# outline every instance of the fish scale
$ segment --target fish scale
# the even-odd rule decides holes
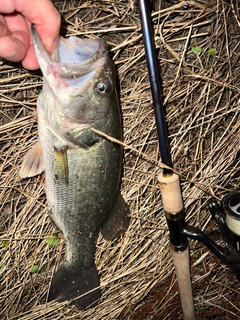
[[[39,142],[27,155],[23,162],[20,172],[22,178],[30,177],[45,171],[45,188],[50,218],[63,234],[66,246],[66,258],[52,278],[48,299],[60,301],[69,300],[81,309],[95,305],[101,296],[100,287],[100,282],[95,262],[96,242],[101,229],[103,235],[107,240],[111,240],[118,236],[127,229],[130,220],[128,207],[120,193],[120,186],[122,170],[123,154],[122,146],[96,133],[91,129],[96,129],[118,140],[122,140],[122,133],[120,111],[115,86],[115,75],[113,63],[108,56],[104,39],[85,40],[74,37],[67,39],[60,38],[60,47],[50,56],[45,50],[35,28],[31,27],[35,51],[44,77],[43,88],[38,100],[38,130]]]
[[[39,140],[42,146],[44,164],[45,163],[49,164],[45,167],[45,177],[46,193],[48,196],[48,207],[53,220],[66,237],[65,238],[67,249],[67,261],[74,260],[82,261],[81,257],[88,255],[90,251],[91,260],[88,266],[92,263],[94,255],[92,250],[81,250],[80,243],[84,243],[85,248],[87,240],[90,248],[95,248],[96,239],[99,233],[101,224],[105,216],[112,206],[117,196],[120,182],[120,169],[121,151],[119,147],[115,146],[108,140],[102,139],[90,149],[68,149],[64,144],[59,148],[63,150],[62,158],[58,159],[58,175],[56,179],[56,168],[53,145],[58,145],[58,149],[61,141],[54,141],[58,138],[46,127],[46,123],[40,119],[38,127],[39,135]],[[65,153],[67,154],[68,170],[68,180],[65,176]],[[111,171],[111,176],[106,174]],[[90,215],[91,211],[94,214]],[[90,233],[93,233],[91,238]],[[61,176],[59,172],[62,171]]]

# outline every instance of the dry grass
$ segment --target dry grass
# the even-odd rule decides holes
[[[102,297],[98,307],[81,312],[68,303],[44,303],[53,271],[65,256],[63,238],[58,245],[50,246],[45,240],[55,233],[47,214],[43,177],[20,180],[18,173],[23,157],[37,138],[36,100],[42,85],[40,72],[31,73],[5,61],[0,61],[0,145],[1,149],[0,222],[1,245],[0,250],[0,319],[7,319],[170,319],[181,319],[180,303],[173,266],[169,251],[169,240],[157,178],[160,169],[158,159],[158,145],[138,13],[136,1],[54,1],[64,19],[62,33],[67,36],[71,34],[87,37],[106,37],[110,46],[118,73],[119,92],[123,116],[125,152],[125,161],[122,191],[131,208],[131,225],[125,235],[113,242],[107,242],[100,235],[97,247],[96,261],[101,279]],[[181,174],[182,189],[188,222],[215,237],[219,241],[218,228],[211,220],[206,207],[207,200],[212,196],[220,199],[239,185],[239,132],[240,89],[239,48],[240,26],[238,1],[175,1],[171,0],[168,8],[165,1],[156,1],[153,17],[156,44],[159,52],[167,120],[175,170]],[[240,314],[240,305],[238,301],[240,286],[227,267],[223,266],[211,253],[199,243],[190,241],[194,298],[199,319],[237,319]],[[196,56],[190,49],[194,46],[202,47],[202,53]],[[217,55],[208,55],[209,48],[217,48]],[[40,266],[38,272],[31,272],[34,265]]]

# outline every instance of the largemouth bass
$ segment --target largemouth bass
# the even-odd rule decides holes
[[[32,34],[35,50],[43,76],[43,89],[38,99],[38,129],[39,143],[27,155],[23,162],[20,173],[21,178],[30,177],[40,173],[45,169],[45,185],[49,216],[62,232],[64,236],[66,247],[66,260],[60,267],[52,279],[49,295],[49,300],[72,300],[81,309],[96,304],[101,295],[99,278],[94,259],[96,247],[96,243],[100,230],[105,238],[110,240],[118,236],[127,229],[129,222],[129,210],[119,191],[122,169],[123,151],[121,146],[97,134],[91,129],[96,129],[118,140],[122,140],[121,118],[115,86],[115,76],[113,63],[109,57],[104,39],[81,39],[73,36],[68,39],[61,38],[59,48],[50,56],[45,50],[36,29],[32,26]]]

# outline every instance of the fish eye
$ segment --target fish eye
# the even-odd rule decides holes
[[[96,90],[99,95],[104,96],[107,92],[107,85],[103,82],[98,82],[96,86]]]

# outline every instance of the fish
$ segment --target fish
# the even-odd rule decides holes
[[[101,296],[100,281],[95,261],[96,244],[100,231],[104,238],[111,241],[127,230],[130,222],[130,214],[129,207],[121,195],[120,188],[122,176],[123,158],[123,147],[113,139],[123,141],[122,122],[118,97],[116,91],[114,63],[109,56],[107,45],[104,38],[94,39],[83,39],[73,36],[66,39],[60,36],[60,45],[51,55],[46,51],[34,25],[32,25],[31,30],[35,51],[43,76],[43,87],[37,101],[38,125],[38,142],[27,154],[23,162],[19,173],[21,178],[30,178],[45,171],[45,189],[49,216],[53,223],[63,233],[66,249],[66,256],[65,260],[53,276],[48,296],[48,301],[56,300],[60,302],[68,300],[75,304],[80,309],[96,306]],[[109,140],[106,136],[114,138]]]

